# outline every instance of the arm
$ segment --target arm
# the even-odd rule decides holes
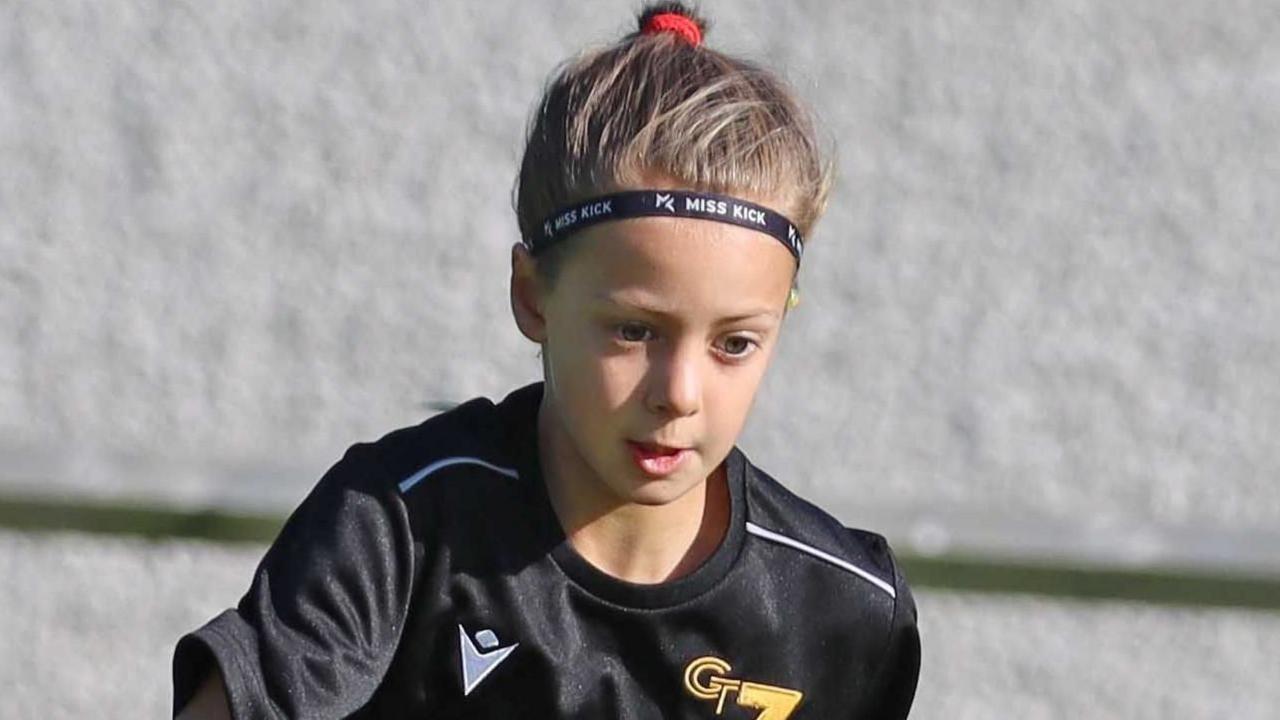
[[[914,622],[908,627],[901,628],[892,640],[880,678],[879,695],[880,714],[871,716],[887,720],[903,720],[907,718],[914,699],[920,667],[920,646],[918,632]]]
[[[896,595],[894,609],[883,659],[874,681],[868,709],[856,717],[880,720],[904,720],[908,717],[916,692],[921,660],[920,640],[917,622],[917,609],[911,592],[896,560],[890,552],[894,568],[894,582]]]
[[[190,701],[177,716],[176,720],[232,720],[228,704],[226,691],[221,674],[215,666],[206,677]]]
[[[173,660],[174,714],[204,692],[209,669],[217,667],[231,718],[337,717],[352,714],[368,703],[389,668],[407,615],[415,572],[414,539],[408,513],[395,482],[385,475],[376,446],[356,446],[325,475],[287,521],[256,570],[250,588],[238,604],[179,641]]]

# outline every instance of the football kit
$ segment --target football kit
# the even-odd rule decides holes
[[[221,671],[234,718],[745,718],[765,720],[854,718],[884,720],[906,717],[914,694],[920,660],[915,605],[883,537],[847,527],[787,490],[733,448],[725,459],[730,503],[730,524],[720,545],[696,570],[676,580],[652,585],[627,583],[600,571],[575,552],[556,519],[538,465],[536,422],[542,383],[515,390],[497,405],[481,397],[373,443],[355,445],[329,470],[289,519],[265,555],[240,603],[180,640],[173,659],[174,712],[184,706],[215,662]]]

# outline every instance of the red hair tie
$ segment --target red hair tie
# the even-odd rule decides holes
[[[654,34],[664,32],[671,32],[676,34],[693,46],[700,46],[702,39],[702,34],[697,22],[682,14],[670,12],[656,14],[649,19],[641,31],[645,34]]]

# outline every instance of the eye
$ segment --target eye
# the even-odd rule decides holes
[[[732,335],[727,337],[723,340],[720,348],[723,353],[731,358],[738,359],[744,358],[751,354],[759,345],[750,337],[739,335]]]
[[[616,338],[628,343],[638,343],[651,339],[653,334],[650,328],[642,324],[633,322],[627,322],[616,325],[614,330]]]

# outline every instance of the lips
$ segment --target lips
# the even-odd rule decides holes
[[[635,441],[628,441],[630,445],[647,454],[656,455],[668,455],[676,453],[685,448],[664,445],[656,443],[641,442]]]
[[[627,444],[631,452],[634,461],[639,469],[650,476],[659,477],[668,475],[674,472],[691,452],[688,448],[673,447],[655,443],[641,442],[628,440]]]

